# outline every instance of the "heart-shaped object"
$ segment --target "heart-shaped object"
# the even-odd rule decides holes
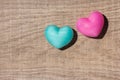
[[[100,34],[103,28],[104,24],[104,18],[103,14],[97,11],[93,11],[95,12],[92,12],[88,18],[81,18],[77,21],[76,26],[79,32],[80,32],[84,35],[90,37],[98,37]]]
[[[47,26],[47,28],[45,30],[45,36],[48,42],[52,45],[57,48],[61,48],[65,46],[69,43],[70,43],[72,39],[74,34],[72,28],[71,28],[68,26],[64,26],[60,28],[55,25],[51,25]]]

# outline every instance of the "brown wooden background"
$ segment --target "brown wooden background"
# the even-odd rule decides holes
[[[0,0],[0,80],[120,80],[120,0]],[[55,24],[59,26],[68,25],[69,25],[76,30],[75,27],[76,20],[81,17],[83,17],[87,16],[90,12],[95,10],[98,10],[104,14],[108,19],[109,24],[107,32],[103,38],[101,39],[94,39],[83,36],[79,33],[78,34],[78,38],[75,44],[69,48],[65,50],[62,51],[54,48],[50,45],[48,43],[45,39],[44,34],[44,30],[47,25],[51,24]]]

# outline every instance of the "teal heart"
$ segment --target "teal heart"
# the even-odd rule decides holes
[[[48,42],[52,45],[57,48],[61,48],[65,46],[69,43],[70,43],[72,39],[74,34],[72,28],[71,28],[68,26],[64,26],[60,28],[55,25],[51,25],[47,26],[47,28],[45,30],[45,36]]]

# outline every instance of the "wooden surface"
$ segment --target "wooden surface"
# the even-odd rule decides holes
[[[120,80],[120,0],[0,0],[0,80]],[[48,43],[45,39],[44,34],[44,30],[47,25],[51,24],[55,24],[59,26],[68,25],[70,25],[73,29],[77,30],[75,28],[75,23],[78,18],[88,16],[89,13],[94,10],[98,10],[104,14],[107,17],[109,26],[105,35],[102,39],[96,39],[88,38],[78,33],[78,38],[75,44],[68,48],[64,50],[59,50],[54,48],[50,45]]]

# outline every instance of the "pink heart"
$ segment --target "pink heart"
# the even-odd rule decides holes
[[[104,18],[103,14],[97,11],[93,11],[95,12],[92,12],[88,18],[80,18],[77,22],[76,26],[79,32],[80,32],[84,35],[90,37],[98,37],[101,32],[104,25]]]

